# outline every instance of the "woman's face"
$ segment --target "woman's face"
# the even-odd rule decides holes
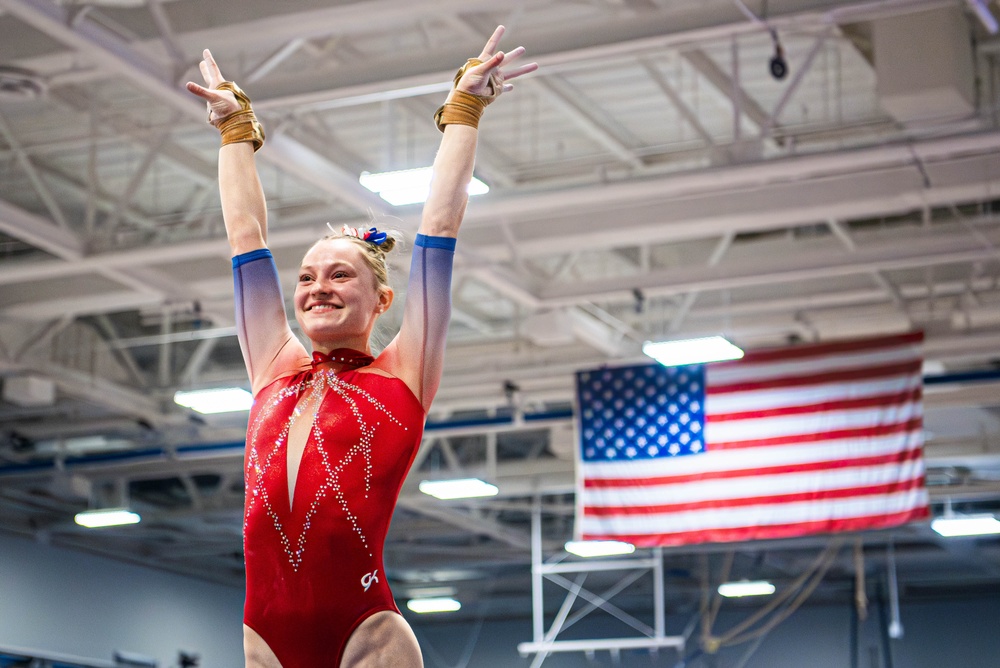
[[[368,340],[378,315],[388,307],[393,296],[390,289],[379,290],[375,276],[356,244],[346,240],[334,239],[317,242],[304,256],[294,295],[295,314],[302,330],[313,343],[314,350],[325,352],[341,347],[348,347],[363,351],[368,351]]]

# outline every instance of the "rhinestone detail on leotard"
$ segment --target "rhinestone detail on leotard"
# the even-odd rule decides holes
[[[251,513],[259,504],[271,520],[292,568],[297,571],[304,557],[307,537],[312,521],[328,494],[332,493],[370,557],[372,552],[359,517],[352,509],[340,483],[340,474],[358,455],[365,459],[365,497],[371,491],[372,467],[372,444],[380,421],[367,422],[358,404],[363,399],[390,422],[407,430],[389,411],[386,406],[365,390],[338,377],[335,372],[326,370],[313,373],[300,383],[279,390],[269,401],[248,432],[248,457],[246,473],[248,496],[244,524],[245,530]],[[270,498],[263,480],[278,454],[287,458],[287,443],[290,429],[301,412],[296,405],[282,430],[262,461],[258,449],[258,438],[261,426],[267,423],[282,404],[289,400],[296,401],[306,392],[306,406],[315,406],[309,438],[320,457],[327,478],[319,487],[306,513],[301,531],[294,545],[287,535],[280,516]],[[361,431],[360,441],[348,448],[339,461],[335,462],[325,446],[323,434],[317,419],[329,390],[346,402]]]

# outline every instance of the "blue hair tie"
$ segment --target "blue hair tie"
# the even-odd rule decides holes
[[[378,231],[376,227],[372,227],[364,233],[364,240],[375,245],[380,246],[387,240],[387,233]]]
[[[367,230],[358,229],[345,224],[342,228],[341,233],[345,236],[352,236],[375,245],[380,246],[386,241],[388,237],[387,233],[378,231],[376,227],[372,227]]]

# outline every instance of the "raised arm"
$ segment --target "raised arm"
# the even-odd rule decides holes
[[[254,395],[277,378],[296,372],[309,362],[309,356],[289,327],[276,267],[266,244],[267,215],[265,198],[255,163],[255,151],[264,143],[263,131],[252,112],[249,99],[234,83],[225,81],[211,53],[206,49],[200,66],[207,88],[189,81],[186,89],[207,101],[210,122],[220,130],[223,144],[219,153],[219,185],[223,216],[233,258],[235,311],[238,337]]]
[[[501,68],[525,53],[521,46],[506,55],[496,49],[505,29],[500,25],[489,40],[479,57],[468,62],[456,76],[456,86],[434,118],[444,135],[434,162],[430,193],[425,203],[420,227],[414,248],[404,314],[399,333],[376,363],[405,382],[427,411],[439,386],[443,367],[443,357],[451,305],[451,280],[455,241],[468,201],[467,189],[473,173],[478,135],[478,122],[486,105],[512,86],[504,81],[538,69],[534,63],[505,70]]]
[[[444,133],[434,164],[430,193],[424,205],[420,233],[431,236],[456,237],[463,218],[468,200],[467,190],[473,174],[478,136],[478,120],[484,108],[503,92],[512,90],[513,86],[506,82],[537,69],[536,62],[513,68],[509,66],[526,51],[523,47],[518,47],[507,54],[496,49],[506,29],[500,25],[487,42],[481,54],[463,67],[453,89],[435,119]]]
[[[265,199],[254,159],[255,150],[260,147],[249,139],[222,145],[219,155],[219,185],[223,216],[230,245],[234,256],[266,247],[266,235],[267,219]],[[208,87],[191,82],[187,83],[187,90],[206,100],[208,105],[209,121],[218,128],[233,115],[246,110],[233,91],[219,88],[225,81],[210,51],[206,49],[199,67]]]

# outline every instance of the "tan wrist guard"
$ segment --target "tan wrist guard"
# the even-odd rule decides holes
[[[265,140],[265,135],[262,125],[257,119],[252,109],[250,99],[235,83],[226,81],[217,86],[217,90],[227,90],[233,93],[241,107],[240,111],[235,112],[224,118],[214,123],[221,133],[223,146],[234,143],[247,142],[252,143],[254,152],[260,149]]]
[[[453,90],[445,104],[438,108],[434,116],[434,120],[438,129],[443,132],[446,125],[453,124],[465,125],[477,128],[485,108],[488,103],[480,97],[458,90]]]
[[[496,99],[502,91],[503,83],[499,74],[495,71],[489,76],[490,90],[486,95],[476,95],[457,89],[457,85],[468,69],[481,65],[483,61],[471,57],[455,74],[453,81],[455,86],[448,99],[436,112],[434,116],[435,124],[442,133],[447,124],[460,124],[478,128],[478,124],[486,106]]]

